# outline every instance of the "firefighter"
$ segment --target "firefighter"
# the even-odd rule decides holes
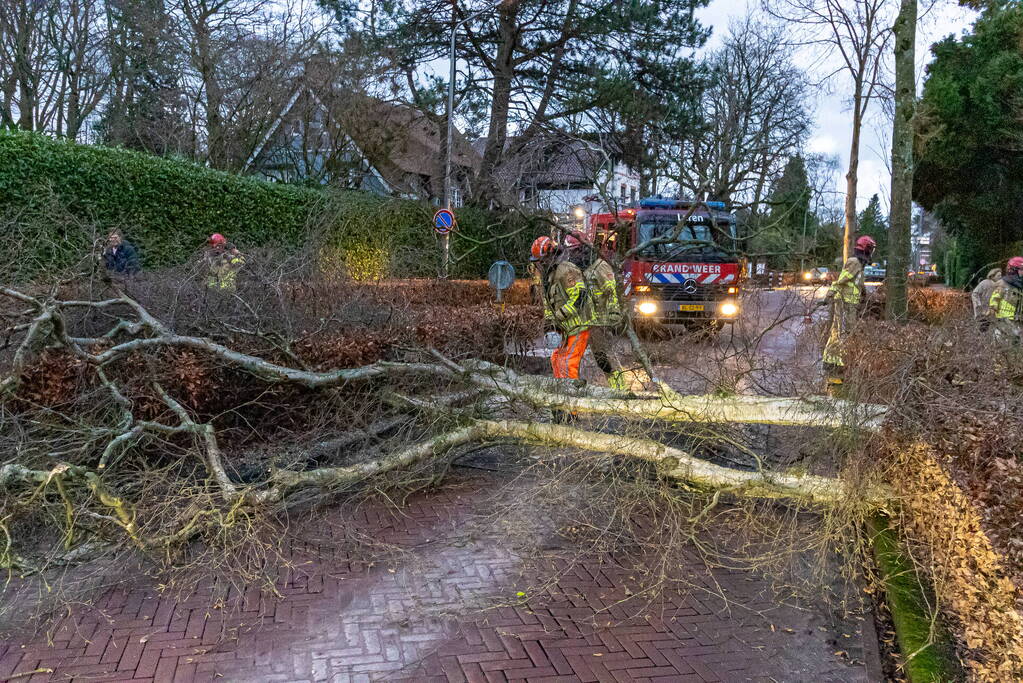
[[[994,318],[994,333],[996,338],[1007,340],[1018,345],[1023,339],[1023,257],[1017,256],[1008,260],[1005,274],[996,286],[988,303]]]
[[[229,244],[226,238],[220,233],[214,233],[207,239],[207,247],[204,257],[208,269],[207,288],[227,292],[235,292],[237,284],[237,275],[245,263],[243,255],[237,248]]]
[[[617,282],[613,268],[592,246],[581,244],[571,236],[565,240],[579,256],[577,262],[583,269],[583,278],[587,288],[586,317],[590,334],[589,342],[597,365],[607,377],[609,387],[617,391],[630,391],[630,386],[618,356],[614,350],[614,337],[616,332],[621,330],[625,321],[618,294]]]
[[[554,378],[579,379],[579,368],[589,342],[589,330],[584,318],[584,306],[587,293],[582,271],[568,256],[567,250],[558,249],[550,237],[543,236],[536,239],[531,246],[530,261],[538,265],[544,291],[545,319],[551,321],[561,336],[560,346],[550,356]]]
[[[845,340],[855,321],[864,290],[864,266],[869,262],[877,243],[872,237],[864,235],[856,241],[854,255],[846,260],[838,277],[828,290],[825,300],[830,306],[831,310],[829,335],[823,351],[823,358],[828,384],[840,386],[845,365],[843,357],[843,348]]]
[[[527,274],[529,281],[530,300],[533,305],[541,305],[544,299],[543,294],[543,284],[540,269],[536,262],[530,260],[527,266]]]
[[[988,272],[986,278],[980,281],[971,293],[974,317],[977,321],[982,331],[986,331],[990,326],[994,317],[990,304],[991,296],[1002,277],[1002,270],[995,267]]]

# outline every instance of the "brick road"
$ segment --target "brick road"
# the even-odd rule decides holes
[[[840,622],[809,605],[781,604],[764,579],[740,571],[708,570],[697,560],[684,569],[690,588],[643,601],[631,571],[598,554],[578,563],[554,552],[523,561],[502,534],[473,522],[478,512],[487,512],[495,477],[462,472],[438,491],[415,496],[401,509],[381,504],[361,507],[353,515],[353,527],[400,551],[372,562],[336,550],[328,538],[345,532],[325,521],[296,530],[305,540],[293,543],[290,569],[278,586],[283,598],[270,600],[254,589],[213,599],[212,588],[175,601],[144,581],[111,593],[55,624],[50,642],[45,636],[13,638],[0,643],[0,680],[42,668],[54,671],[18,677],[17,681],[445,681],[607,681],[867,681],[872,647],[864,648],[858,621]]]

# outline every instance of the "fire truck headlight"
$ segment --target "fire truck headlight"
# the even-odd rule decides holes
[[[641,314],[649,316],[653,315],[657,312],[658,308],[656,303],[652,301],[643,301],[638,304],[638,309]]]
[[[738,314],[739,310],[738,306],[734,303],[730,302],[726,302],[721,305],[719,310],[721,315],[726,317],[730,317],[734,316]]]
[[[730,294],[737,294],[739,290],[739,288],[734,286],[730,286],[729,288],[728,286],[727,293]]]
[[[812,272],[808,271],[803,274],[803,279],[808,281],[811,280],[813,276]]]

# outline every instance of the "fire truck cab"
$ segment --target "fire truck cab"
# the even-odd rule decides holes
[[[638,323],[645,320],[664,324],[695,324],[720,329],[725,323],[733,323],[740,315],[739,299],[742,268],[737,252],[735,217],[720,202],[696,202],[655,197],[641,200],[635,208],[590,215],[585,230],[592,243],[606,253],[614,252],[623,258],[624,293]]]

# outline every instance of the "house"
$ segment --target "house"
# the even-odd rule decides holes
[[[338,92],[328,87],[318,88],[304,83],[295,92],[244,165],[244,170],[279,182],[313,182],[441,203],[444,192],[444,150],[446,131],[443,121],[406,105],[351,92]],[[455,131],[452,162],[452,193],[457,206],[479,164],[479,158],[464,137]]]
[[[276,181],[326,184],[443,204],[446,132],[443,117],[430,116],[413,107],[334,87],[329,78],[315,79],[308,72],[244,164],[243,170]],[[501,201],[568,216],[578,206],[620,205],[638,200],[639,174],[622,162],[619,153],[598,143],[564,135],[547,134],[535,137],[518,149],[513,138],[506,149],[515,152],[502,161],[495,175]],[[485,141],[468,142],[457,129],[454,133],[451,180],[452,206],[460,206],[481,166]]]
[[[558,135],[536,136],[518,150],[515,139],[510,140],[506,148],[507,155],[496,172],[496,180],[504,201],[550,212],[559,216],[568,216],[579,206],[589,211],[597,210],[601,207],[620,206],[636,202],[639,198],[640,174],[621,160],[621,155],[614,146],[601,144],[578,138]],[[473,145],[481,158],[485,141],[476,141]]]

